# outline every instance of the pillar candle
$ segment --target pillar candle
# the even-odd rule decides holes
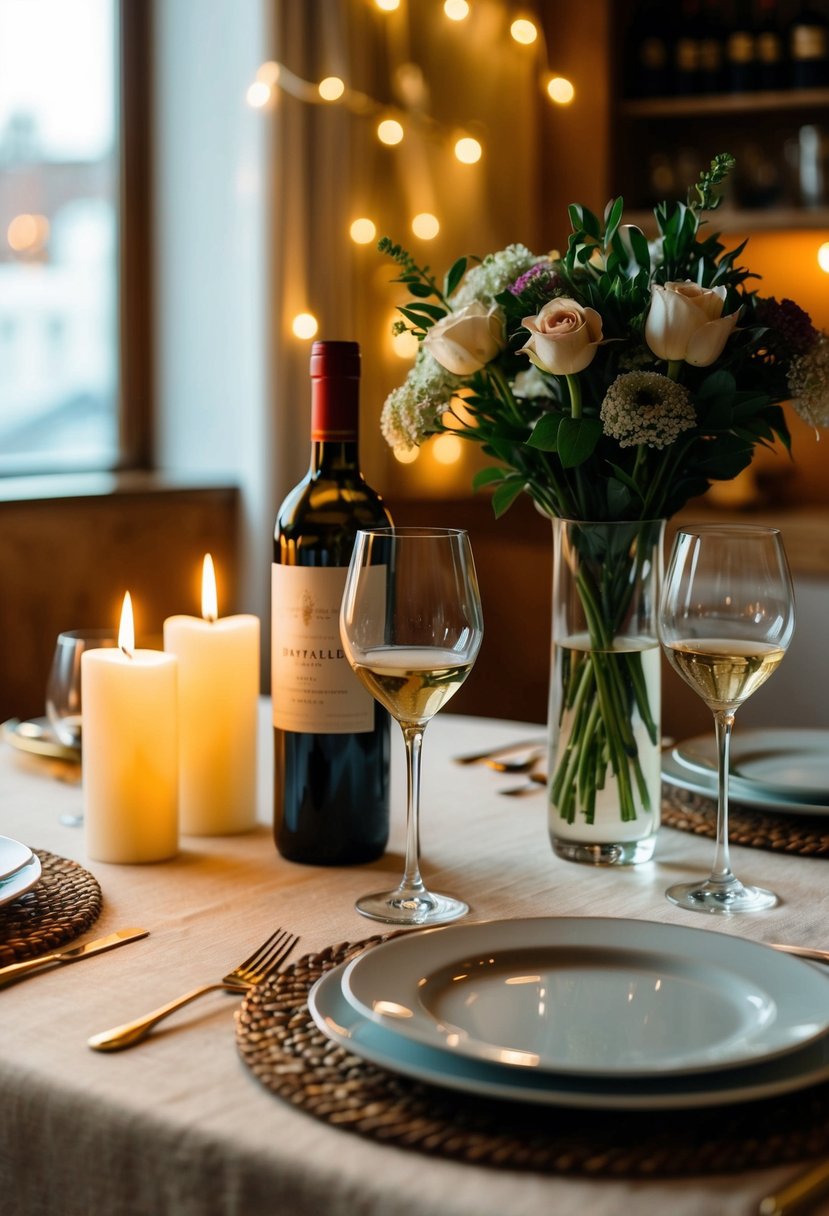
[[[81,659],[82,700],[83,804],[88,857],[103,862],[134,863],[161,861],[176,855],[178,844],[177,662],[174,657],[155,650],[135,650],[130,595],[126,594],[118,648],[86,650]]]
[[[219,619],[212,559],[207,554],[204,565],[201,618],[183,615],[170,617],[164,623],[164,648],[177,657],[179,674],[179,796],[181,832],[196,835],[224,835],[250,830],[256,822],[257,714],[260,676],[259,667],[260,622],[254,615],[236,615]]]

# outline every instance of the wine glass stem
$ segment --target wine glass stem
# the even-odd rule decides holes
[[[407,765],[407,806],[405,870],[399,889],[400,894],[405,897],[416,896],[426,891],[419,870],[419,823],[421,776],[421,757],[424,728],[419,725],[401,723],[405,745]]]
[[[715,858],[709,882],[725,886],[732,884],[736,881],[730,863],[728,836],[728,787],[730,742],[735,713],[724,711],[715,711],[714,715],[718,758],[718,797]]]

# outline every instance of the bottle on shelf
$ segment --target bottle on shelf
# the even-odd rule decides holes
[[[678,96],[692,96],[702,91],[701,63],[702,41],[702,16],[700,0],[684,0],[681,7],[680,22],[673,46],[673,70],[674,90]]]
[[[719,0],[704,0],[701,13],[699,43],[699,91],[703,94],[717,94],[723,90],[724,62],[725,55],[724,44],[724,35],[721,20],[721,9]]]
[[[790,68],[790,83],[793,88],[808,88],[821,87],[829,84],[829,21],[824,11],[809,2],[800,4],[788,28],[788,49]]]
[[[289,860],[320,865],[358,864],[381,856],[387,845],[389,825],[389,717],[356,678],[344,655],[339,637],[339,608],[356,533],[360,528],[390,525],[391,521],[379,495],[367,484],[359,468],[358,439],[360,352],[356,342],[314,342],[311,357],[312,410],[311,429],[312,449],[309,473],[287,496],[276,517],[272,574],[272,689],[275,763],[274,836],[278,851]]]
[[[755,40],[756,87],[762,90],[776,90],[786,87],[786,68],[783,36],[777,17],[777,0],[756,0],[754,28]]]
[[[628,97],[663,97],[673,92],[672,67],[674,32],[672,28],[669,7],[664,5],[661,0],[645,0],[636,8],[626,41],[626,68],[625,91]]]
[[[749,5],[736,0],[732,12],[725,40],[725,57],[724,80],[726,89],[734,93],[750,91],[756,87],[756,38]]]

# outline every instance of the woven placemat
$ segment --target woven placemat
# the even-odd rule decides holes
[[[785,1097],[708,1110],[671,1112],[587,1111],[492,1100],[425,1085],[366,1063],[327,1039],[316,1027],[307,1009],[308,991],[319,976],[381,937],[355,943],[342,943],[319,954],[307,955],[246,996],[237,1015],[237,1044],[243,1059],[262,1084],[285,1101],[329,1124],[385,1143],[476,1164],[549,1173],[626,1177],[651,1177],[730,1172],[789,1163],[829,1152],[829,1083]]]
[[[733,844],[816,857],[829,856],[829,817],[810,815],[767,813],[743,806],[729,799],[729,841]],[[712,799],[664,784],[663,788],[662,823],[666,826],[714,839],[716,828],[716,803]]]
[[[0,966],[38,956],[77,937],[92,925],[100,914],[102,902],[101,889],[96,879],[78,863],[43,850],[34,849],[43,867],[40,879],[32,888],[13,900],[0,906]]]

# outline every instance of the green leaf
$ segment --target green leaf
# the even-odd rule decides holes
[[[634,480],[623,468],[608,460],[609,467],[613,470],[616,479],[622,483],[638,498],[643,497],[637,484]]]
[[[593,452],[602,434],[602,424],[599,418],[591,417],[584,417],[576,419],[564,415],[560,422],[557,438],[557,448],[563,469],[575,467],[583,463]]]
[[[500,518],[509,508],[523,491],[525,483],[521,477],[506,478],[503,483],[493,494],[492,502],[496,518]]]
[[[416,331],[421,332],[426,327],[428,327],[433,323],[416,314],[411,308],[401,306],[397,310],[415,327]]]
[[[607,501],[609,517],[613,519],[623,519],[627,510],[633,499],[630,489],[614,476],[607,480]]]
[[[438,321],[442,319],[447,315],[446,309],[438,305],[418,302],[408,305],[407,311],[429,317],[434,321]]]
[[[454,292],[462,279],[465,273],[467,265],[467,257],[461,257],[455,261],[445,276],[444,287],[444,295],[448,297]]]
[[[493,466],[491,466],[478,471],[473,475],[472,482],[473,490],[476,491],[488,485],[502,481],[506,478],[507,474],[504,470]]]
[[[414,281],[406,283],[410,294],[418,298],[426,298],[437,294],[434,288],[429,284],[418,281]]]
[[[540,416],[527,440],[527,445],[541,450],[553,452],[557,450],[557,439],[561,415],[548,412]]]

